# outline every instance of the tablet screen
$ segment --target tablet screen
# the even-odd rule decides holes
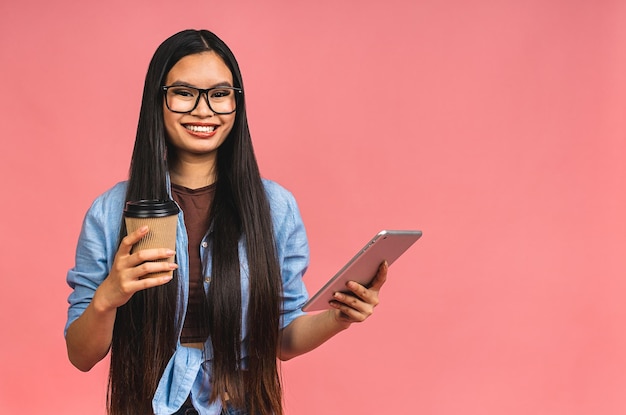
[[[363,285],[367,286],[375,276],[381,263],[386,260],[389,266],[422,236],[422,232],[418,230],[383,230],[377,234],[332,278],[303,306],[303,311],[311,311],[322,310],[330,308],[329,303],[336,291],[346,291],[346,282],[355,281]]]

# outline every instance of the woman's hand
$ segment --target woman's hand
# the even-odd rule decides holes
[[[366,287],[352,280],[345,285],[352,294],[337,292],[334,295],[334,300],[329,303],[336,311],[335,317],[339,323],[346,325],[356,322],[362,322],[372,315],[375,307],[379,304],[379,292],[386,280],[388,268],[386,260],[380,266],[376,275],[368,287]]]
[[[140,250],[131,254],[132,247],[148,233],[148,227],[144,226],[123,238],[116,254],[109,274],[97,290],[94,296],[94,302],[98,301],[98,308],[105,310],[115,309],[123,305],[138,291],[162,285],[172,280],[172,276],[150,276],[151,273],[171,271],[179,267],[173,262],[153,262],[160,259],[166,259],[175,255],[174,251],[165,248]]]
[[[346,285],[351,294],[336,293],[330,304],[332,308],[321,313],[306,314],[297,318],[282,330],[280,346],[277,352],[278,357],[282,360],[287,360],[312,350],[319,346],[338,333],[348,328],[352,323],[365,321],[372,314],[374,309],[379,304],[379,292],[386,280],[388,268],[386,260],[380,266],[378,272],[368,287],[362,285],[352,281]]]
[[[131,254],[131,247],[148,233],[148,227],[143,227],[123,238],[116,254],[109,274],[96,290],[92,300],[80,317],[69,326],[66,335],[66,340],[68,356],[73,365],[83,371],[88,371],[108,353],[111,343],[117,308],[126,303],[137,291],[165,284],[173,278],[148,275],[155,272],[170,271],[177,268],[176,264],[168,262],[154,262],[155,260],[169,258],[176,254],[173,250],[165,249],[152,249],[142,250]]]

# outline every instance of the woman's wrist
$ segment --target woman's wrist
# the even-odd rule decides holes
[[[340,310],[336,309],[329,309],[328,312],[333,320],[337,328],[337,332],[339,332],[347,329],[351,326],[352,322],[343,316],[343,314]]]
[[[106,296],[103,292],[103,284],[95,291],[91,304],[95,313],[100,316],[105,316],[111,314],[115,314],[117,310],[117,307],[113,306],[111,302],[107,300]]]

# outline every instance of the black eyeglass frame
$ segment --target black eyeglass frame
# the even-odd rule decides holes
[[[166,106],[169,111],[182,114],[189,113],[196,109],[202,96],[205,96],[205,100],[208,106],[213,113],[221,115],[227,115],[231,114],[235,112],[237,108],[237,102],[238,96],[243,94],[243,89],[235,87],[227,86],[222,86],[214,87],[206,89],[202,89],[186,85],[171,85],[167,86],[162,86],[162,92],[163,90]],[[177,111],[170,109],[167,97],[167,93],[170,88],[175,88],[180,87],[192,89],[198,91],[198,95],[195,103],[193,107],[188,111]],[[209,92],[213,90],[225,90],[223,89],[231,90],[236,93],[235,98],[235,109],[229,112],[223,112],[215,111],[211,105],[209,96]]]

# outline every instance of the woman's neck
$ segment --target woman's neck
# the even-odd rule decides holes
[[[177,159],[172,161],[169,170],[171,182],[192,189],[198,189],[212,184],[216,181],[215,160],[185,160]]]

